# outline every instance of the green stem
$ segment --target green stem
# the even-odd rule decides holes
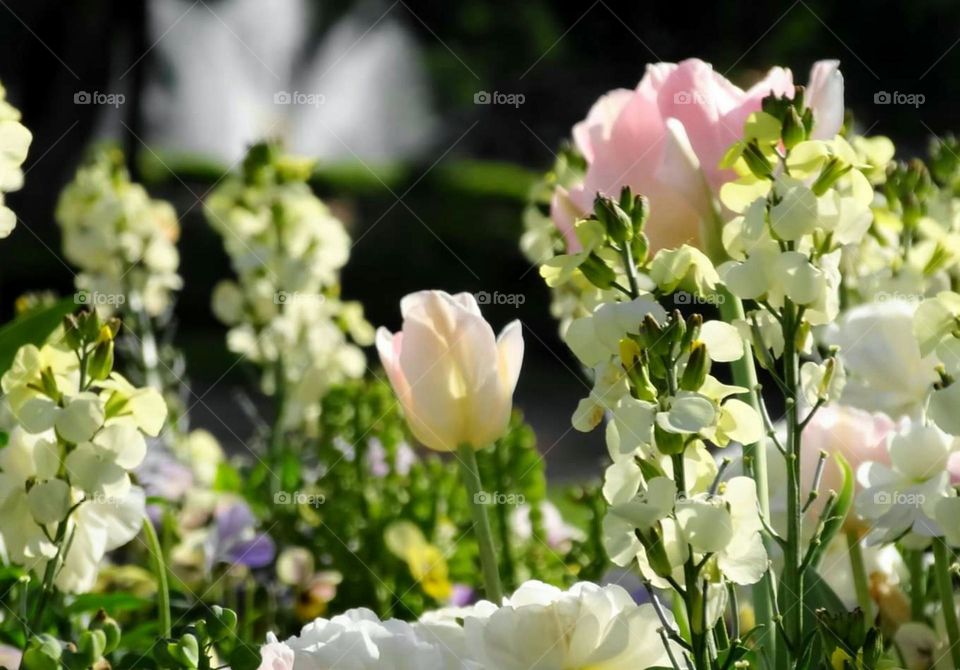
[[[630,294],[633,298],[637,298],[640,293],[637,275],[637,267],[632,253],[632,249],[629,241],[623,243],[621,252],[630,287]]]
[[[59,523],[54,538],[54,543],[57,548],[56,554],[46,565],[42,581],[40,593],[34,610],[29,629],[35,632],[41,624],[43,615],[50,595],[53,589],[53,583],[60,565],[69,517],[69,515]]]
[[[685,606],[690,632],[690,640],[693,651],[694,667],[698,670],[706,670],[710,669],[707,641],[708,631],[704,629],[704,623],[705,604],[702,593],[699,587],[699,570],[695,563],[692,548],[688,548],[688,557],[683,567],[684,574]],[[677,485],[678,495],[685,498],[687,493],[683,457],[682,453],[671,456],[675,481]]]
[[[850,558],[854,583],[858,604],[864,615],[867,622],[872,622],[874,618],[871,596],[869,590],[868,576],[866,571],[862,549],[858,533],[854,530],[846,530],[848,553]]]
[[[508,510],[505,505],[496,505],[497,519],[500,538],[501,561],[503,576],[503,581],[508,589],[514,588],[516,579],[513,557],[510,548],[510,527]],[[494,461],[497,490],[501,491],[505,490],[504,467],[502,460],[504,456],[504,451],[499,444],[495,444]],[[530,514],[532,524],[534,512],[531,508]]]
[[[758,442],[743,447],[745,471],[753,478],[756,483],[760,511],[764,518],[769,521],[769,494],[766,439],[763,435]],[[733,383],[750,390],[740,398],[749,404],[757,414],[762,416],[762,409],[753,349],[749,340],[744,338],[744,356],[731,364]],[[756,620],[767,631],[774,631],[773,608],[770,598],[773,586],[770,582],[771,578],[769,571],[764,574],[760,582],[753,586],[751,593]],[[724,321],[731,322],[745,319],[745,314],[741,300],[723,288],[723,299],[719,306],[721,315]],[[764,535],[764,541],[769,555],[771,548],[769,538]],[[775,635],[767,635],[767,641],[775,647]],[[735,612],[733,616],[739,616],[739,612]]]
[[[460,461],[462,477],[467,490],[468,499],[474,524],[474,529],[479,547],[482,570],[487,598],[498,605],[502,603],[503,595],[497,565],[496,552],[491,529],[485,506],[480,498],[482,486],[474,448],[467,443],[458,447],[458,460]]]
[[[274,364],[274,381],[275,383],[274,402],[276,414],[272,428],[269,441],[269,453],[272,457],[276,457],[283,444],[284,424],[284,415],[286,411],[286,384],[283,361],[281,356]]]
[[[910,587],[911,619],[915,622],[925,622],[926,578],[926,572],[924,568],[924,552],[919,550],[906,550],[906,559],[910,576]]]
[[[244,591],[244,617],[243,630],[244,640],[253,640],[255,627],[257,590],[257,582],[248,574],[245,580]]]
[[[960,668],[960,625],[958,621],[954,597],[952,579],[950,574],[952,559],[952,554],[942,537],[934,537],[933,541],[934,557],[934,568],[936,580],[953,662],[955,668]]]
[[[159,539],[149,517],[145,517],[143,528],[151,558],[157,584],[158,614],[162,639],[169,639],[171,635],[171,617],[169,589],[166,563]]]
[[[786,398],[787,457],[786,461],[787,483],[787,531],[783,573],[782,608],[784,619],[784,629],[791,645],[800,645],[802,638],[803,596],[803,575],[801,570],[802,514],[801,508],[801,432],[798,411],[796,390],[799,386],[799,357],[796,345],[797,310],[788,299],[783,309],[784,352],[783,357],[784,381],[789,393]]]

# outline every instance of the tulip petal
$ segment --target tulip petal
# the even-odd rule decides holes
[[[504,390],[512,396],[518,380],[524,355],[524,343],[521,324],[520,320],[514,320],[503,329],[497,339],[497,346],[499,357],[499,371]]]
[[[825,60],[816,62],[811,71],[805,95],[805,105],[813,111],[814,122],[812,139],[831,139],[839,133],[842,127],[844,118],[844,83],[838,60]]]

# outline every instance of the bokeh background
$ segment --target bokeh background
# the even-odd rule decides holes
[[[0,0],[0,78],[35,138],[26,166],[26,187],[8,198],[21,223],[0,249],[0,316],[7,318],[17,294],[37,288],[72,293],[72,269],[59,256],[59,232],[53,218],[57,195],[93,142],[111,140],[125,147],[133,171],[155,196],[171,200],[182,218],[181,273],[187,282],[177,307],[176,342],[186,351],[195,424],[211,429],[229,446],[249,433],[236,398],[252,379],[223,346],[224,329],[209,313],[212,284],[231,273],[226,257],[202,215],[201,199],[240,158],[246,145],[265,136],[283,138],[289,150],[319,159],[314,185],[346,221],[355,244],[344,278],[344,294],[362,301],[373,324],[398,327],[398,298],[413,290],[430,287],[515,296],[512,305],[489,305],[484,311],[497,328],[517,317],[525,326],[527,354],[517,400],[537,432],[552,475],[563,479],[593,473],[603,451],[599,437],[570,430],[569,415],[588,388],[556,334],[542,280],[517,249],[526,192],[595,99],[612,88],[635,86],[648,63],[700,56],[740,85],[747,86],[772,64],[789,66],[801,82],[815,59],[839,58],[845,75],[847,104],[861,130],[892,136],[903,158],[924,153],[929,138],[956,127],[960,70],[960,5],[952,0],[743,2],[728,0],[709,3],[515,0],[395,0]],[[881,92],[913,94],[920,104],[878,104]]]

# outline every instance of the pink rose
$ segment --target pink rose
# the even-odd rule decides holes
[[[616,197],[624,185],[649,198],[652,211],[646,229],[653,251],[688,243],[707,249],[718,244],[714,196],[721,186],[735,177],[734,172],[717,167],[727,149],[741,137],[744,122],[751,113],[760,110],[762,99],[770,93],[793,96],[794,84],[791,71],[777,66],[746,92],[712,70],[712,66],[696,58],[677,63],[652,64],[635,90],[617,89],[602,96],[592,107],[586,119],[573,128],[573,140],[589,165],[581,183],[569,189],[556,188],[550,212],[572,253],[581,247],[573,233],[574,221],[590,212],[597,191]],[[821,61],[813,67],[805,100],[815,113],[814,138],[834,137],[843,122],[843,81],[836,61]]]

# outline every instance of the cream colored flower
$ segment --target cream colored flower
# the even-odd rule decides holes
[[[363,317],[361,305],[339,299],[339,273],[349,257],[350,240],[343,224],[315,194],[308,184],[310,161],[278,154],[272,146],[260,145],[252,149],[242,173],[224,180],[205,202],[205,213],[210,226],[220,234],[236,277],[216,284],[212,297],[212,311],[228,327],[227,348],[262,367],[262,390],[270,395],[283,391],[282,428],[315,434],[323,397],[332,386],[364,375],[367,361],[361,347],[373,343],[372,329]]]
[[[401,303],[403,328],[395,335],[381,327],[377,332],[377,347],[382,363],[401,402],[413,434],[429,448],[450,452],[465,443],[480,449],[494,441],[505,432],[512,408],[512,396],[519,375],[524,349],[520,322],[511,322],[497,338],[488,323],[484,320],[474,297],[466,292],[452,296],[442,291],[424,291],[406,296]]]
[[[477,616],[466,615],[464,627],[469,658],[480,663],[480,667],[501,670],[527,670],[531,668],[589,668],[599,670],[624,670],[669,665],[669,658],[658,633],[662,625],[651,604],[637,605],[624,589],[616,585],[600,586],[582,581],[565,591],[538,581],[529,581],[520,586],[499,609]]]
[[[56,218],[62,232],[64,257],[81,270],[76,279],[76,289],[94,295],[89,303],[102,312],[111,313],[126,305],[135,310],[141,309],[151,316],[159,316],[170,306],[172,293],[182,288],[182,278],[178,275],[179,255],[176,245],[180,231],[176,213],[169,203],[151,198],[140,184],[131,182],[117,150],[103,150],[79,169],[73,181],[64,189],[57,204]]]
[[[16,225],[16,216],[4,203],[4,193],[16,191],[22,187],[24,176],[21,167],[26,158],[33,137],[28,129],[20,123],[20,112],[5,100],[5,89],[0,85],[0,239],[8,237]]]

